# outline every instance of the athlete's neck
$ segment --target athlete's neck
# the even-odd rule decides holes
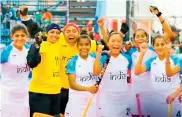
[[[79,53],[79,55],[82,59],[87,60],[88,56],[89,55],[80,55]]]
[[[20,51],[24,50],[23,49],[23,47],[19,46],[17,46],[17,45],[13,43],[13,46]]]
[[[120,55],[118,54],[116,54],[110,53],[112,57],[116,58]]]

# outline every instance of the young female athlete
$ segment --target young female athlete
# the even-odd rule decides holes
[[[135,74],[138,75],[139,75],[145,72],[150,71],[150,77],[145,77],[145,78],[150,80],[147,82],[151,82],[152,86],[152,88],[149,95],[150,95],[149,98],[151,100],[155,100],[155,102],[152,102],[148,103],[148,112],[149,112],[151,117],[167,117],[168,115],[168,105],[166,102],[166,100],[167,96],[173,92],[179,87],[180,83],[179,75],[171,76],[172,77],[167,77],[166,73],[165,66],[170,61],[172,66],[176,65],[178,61],[178,58],[173,56],[170,56],[169,61],[166,59],[165,59],[167,51],[168,51],[166,48],[167,45],[164,38],[162,36],[158,36],[153,39],[153,46],[157,54],[157,57],[155,57],[148,59],[143,65],[143,59],[147,50],[148,47],[146,43],[142,43],[140,46],[140,50],[141,52],[136,64],[135,69]],[[173,116],[173,117],[177,117],[177,115],[180,111],[180,104],[175,102],[174,101]]]
[[[86,106],[89,99],[91,93],[96,93],[98,89],[96,85],[96,78],[93,74],[93,66],[95,59],[95,54],[89,54],[89,51],[91,47],[91,40],[89,36],[87,35],[82,35],[78,38],[77,42],[77,46],[79,53],[79,54],[75,56],[71,59],[68,62],[66,68],[66,72],[68,75],[69,82],[71,89],[69,89],[69,100],[66,109],[65,113],[65,117],[81,117],[83,113],[83,111]],[[96,101],[94,98],[94,100],[91,107],[88,112],[86,117],[96,117]]]
[[[29,98],[30,112],[30,116],[32,117],[35,112],[38,112],[51,115],[59,115],[60,107],[60,103],[59,105],[60,99],[60,89],[62,85],[60,75],[60,69],[61,61],[60,63],[61,55],[60,56],[61,51],[60,46],[58,42],[60,33],[60,29],[59,25],[52,23],[46,27],[47,40],[41,43],[41,39],[40,41],[36,41],[36,43],[31,45],[31,47],[28,53],[27,60],[28,64],[32,69],[33,67],[32,74],[32,78],[30,82],[29,89]]]
[[[19,117],[29,117],[29,113],[28,94],[28,76],[30,72],[30,69],[27,64],[26,58],[28,51],[29,47],[24,43],[26,43],[28,39],[28,35],[29,35],[26,27],[22,24],[18,24],[13,27],[10,37],[11,35],[12,42],[11,44],[3,48],[1,52],[1,64],[2,68],[1,87],[1,94],[2,114],[1,112],[2,117],[8,117],[12,116]]]
[[[78,54],[77,41],[80,35],[80,30],[78,26],[76,24],[72,23],[67,23],[69,24],[66,24],[63,30],[63,32],[60,36],[59,43],[60,43],[61,55],[61,61],[60,59],[61,66],[60,70],[61,76],[60,74],[63,84],[62,82],[63,87],[61,89],[60,100],[60,112],[63,116],[64,115],[66,106],[68,101],[69,93],[69,88],[70,88],[69,84],[68,77],[65,71],[67,70],[65,68],[68,61],[68,60],[77,54]],[[91,47],[89,52],[95,52],[96,50],[96,44],[93,44],[91,40]]]
[[[131,63],[132,63],[130,56],[127,55],[123,53],[120,53],[123,42],[123,38],[121,34],[122,33],[115,32],[111,33],[108,39],[109,39],[109,43],[108,43],[110,51],[110,55],[111,57],[109,63],[107,67],[104,75],[102,79],[97,100],[98,100],[98,108],[99,110],[96,117],[128,117],[129,115],[129,106],[128,106],[130,99],[129,101],[129,96],[128,94],[129,90],[127,80],[128,73],[131,67]],[[101,52],[97,52],[96,59],[94,65],[94,73],[95,75],[99,75],[101,71],[102,65],[99,63],[103,63],[104,59],[101,59],[101,62],[100,61],[100,56]],[[107,57],[102,56],[102,58],[106,58]]]

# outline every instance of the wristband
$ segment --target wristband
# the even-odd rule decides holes
[[[163,14],[160,12],[157,14],[155,15],[158,17],[159,17]]]
[[[166,64],[170,64],[170,62],[165,62]]]

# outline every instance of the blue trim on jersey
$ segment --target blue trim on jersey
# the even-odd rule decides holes
[[[31,80],[32,76],[32,72],[31,70],[28,76],[28,79]]]
[[[103,67],[107,58],[107,55],[102,55],[100,59],[100,63],[102,67]]]
[[[182,58],[180,58],[178,64],[180,68],[180,73],[182,78]]]
[[[158,57],[153,57],[149,59],[144,63],[145,68],[146,66],[146,71],[150,71],[151,67],[151,63]]]
[[[149,50],[151,50],[155,52],[154,48],[152,47],[154,46],[149,46]]]
[[[129,53],[131,55],[135,52],[137,52],[139,50],[135,47],[133,47],[129,49],[128,52],[125,53]]]
[[[179,62],[179,58],[177,56],[173,55],[171,55],[170,58],[170,60],[171,58],[174,63],[174,65],[177,65]]]
[[[89,53],[90,56],[94,58],[96,58],[96,53]]]
[[[11,45],[9,45],[5,47],[1,50],[1,63],[3,63],[7,62],[11,51],[13,48],[13,46]]]
[[[129,62],[128,69],[131,70],[132,63],[132,59],[130,55],[126,53],[121,53],[121,55],[125,57],[128,61]]]
[[[23,46],[27,49],[30,49],[30,45],[26,44]]]
[[[68,61],[68,62],[66,66],[66,74],[76,74],[76,62],[78,59],[78,55],[74,56]]]

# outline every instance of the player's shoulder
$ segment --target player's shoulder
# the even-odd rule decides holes
[[[135,47],[133,47],[129,49],[126,53],[130,54],[131,55],[139,50]]]
[[[8,45],[2,48],[1,50],[1,54],[6,55],[10,53],[13,49],[13,47],[10,43],[10,45]]]
[[[170,55],[170,58],[175,65],[180,63],[180,57],[176,55]]]
[[[31,46],[29,45],[31,44],[26,44],[24,45],[25,49],[28,49],[29,50]]]
[[[120,55],[124,57],[130,62],[132,61],[131,58],[131,56],[129,52],[125,52],[124,54],[123,51]]]
[[[75,55],[71,57],[68,61],[68,63],[72,62],[76,62],[78,60],[79,56],[80,55]]]
[[[10,54],[13,48],[14,47],[10,44],[11,45],[8,45],[2,48],[0,54],[1,52],[1,63],[7,62]]]

